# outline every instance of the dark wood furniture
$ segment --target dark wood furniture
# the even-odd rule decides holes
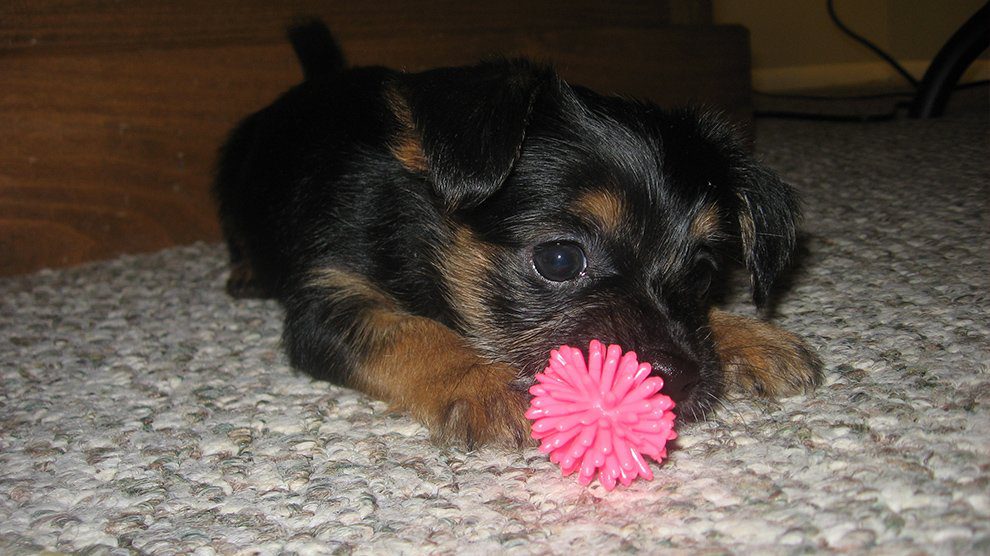
[[[300,79],[300,70],[283,36],[284,28],[298,15],[320,16],[332,27],[352,64],[380,64],[414,70],[435,66],[468,63],[495,53],[520,54],[555,62],[565,78],[602,91],[647,98],[665,104],[703,103],[722,108],[744,123],[750,115],[748,35],[741,27],[711,25],[711,4],[692,0],[595,2],[579,0],[477,2],[408,0],[354,1],[171,0],[16,0],[0,4],[0,276],[196,242],[219,240],[209,189],[216,149],[237,119],[263,106]]]

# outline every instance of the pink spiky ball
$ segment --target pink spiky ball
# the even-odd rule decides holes
[[[609,345],[606,349],[598,340],[591,340],[587,363],[581,350],[566,345],[552,351],[547,368],[535,376],[537,383],[529,389],[533,397],[526,417],[532,421],[532,437],[541,441],[540,451],[550,454],[550,460],[560,465],[564,477],[578,470],[578,481],[586,486],[596,477],[606,490],[613,490],[617,482],[627,486],[639,476],[651,481],[653,474],[644,454],[659,463],[667,456],[666,443],[678,437],[673,429],[675,403],[660,391],[663,386],[663,378],[650,376],[650,363],[639,363],[634,351],[623,354],[619,345]]]

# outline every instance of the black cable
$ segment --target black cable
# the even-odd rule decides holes
[[[893,58],[873,43],[850,29],[838,18],[834,8],[834,0],[827,0],[826,5],[828,13],[834,24],[842,31],[855,40],[868,48],[887,62],[900,74],[909,82],[912,87],[916,89],[919,85],[919,80],[914,77]]]
[[[971,88],[990,85],[990,78],[985,80],[979,80],[961,84],[959,84],[952,90],[956,91]]]
[[[754,111],[754,118],[798,119],[818,121],[862,123],[894,120],[902,109],[910,108],[912,102],[902,101],[895,104],[893,110],[879,114],[827,114],[777,110]],[[874,100],[886,98],[914,97],[916,93],[907,91],[870,94],[829,96],[823,95],[780,93],[769,93],[754,91],[754,95],[795,100],[824,101]],[[834,0],[826,0],[827,11],[834,24],[845,33],[871,50],[886,61],[916,89],[920,85],[918,81],[887,53],[868,40],[854,32],[841,22],[834,9]],[[959,90],[990,85],[990,80],[980,80],[958,85],[953,90]]]
[[[823,95],[792,93],[777,93],[765,92],[754,90],[753,94],[757,96],[796,100],[823,101],[877,100],[886,98],[913,97],[916,92],[908,91],[897,91],[867,94],[839,95]],[[956,91],[985,86],[990,85],[990,80],[978,80],[959,84],[952,90]]]
[[[901,111],[911,108],[911,101],[903,101],[895,103],[893,110],[878,114],[828,114],[779,110],[757,110],[753,112],[754,118],[784,119],[852,123],[868,123],[886,121],[896,119]],[[767,93],[753,92],[757,95],[795,100],[825,101],[869,100],[874,99],[904,97],[913,97],[915,93],[903,92],[896,92],[865,95],[835,96],[825,96],[778,93]],[[955,91],[990,85],[990,80],[979,80],[955,86]]]
[[[845,123],[870,123],[894,120],[897,118],[899,110],[896,109],[889,112],[878,114],[864,114],[860,115],[850,114],[824,114],[773,110],[767,111],[753,111],[754,118],[761,118],[784,119],[814,121],[836,122]]]
[[[942,116],[955,87],[964,73],[981,54],[990,48],[990,2],[987,2],[960,26],[940,49],[931,62],[922,79],[909,113],[911,118],[930,118]]]
[[[777,98],[799,100],[824,101],[872,100],[885,98],[906,97],[913,97],[915,93],[906,91],[868,94],[842,95],[822,95],[791,93],[772,93],[757,91],[753,90],[754,95],[772,98]]]

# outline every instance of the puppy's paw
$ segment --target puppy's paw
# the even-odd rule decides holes
[[[265,292],[254,277],[250,264],[246,261],[241,261],[232,265],[230,271],[226,285],[226,290],[229,295],[236,299],[263,298],[267,297]]]
[[[438,414],[430,425],[434,440],[443,445],[457,445],[471,449],[483,445],[495,445],[515,447],[533,443],[530,437],[530,423],[525,417],[530,398],[528,392],[513,385],[515,371],[507,365],[482,363],[472,366],[460,381],[450,389],[438,409]]]
[[[810,346],[799,336],[767,323],[718,311],[712,311],[710,324],[716,343],[716,350],[724,371],[728,391],[771,398],[782,397],[809,392],[822,382],[823,377],[821,361]]]

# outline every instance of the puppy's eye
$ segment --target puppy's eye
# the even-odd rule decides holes
[[[577,243],[562,241],[556,241],[541,244],[535,247],[533,257],[533,264],[538,273],[548,280],[556,282],[562,282],[574,279],[581,275],[587,267],[587,259],[583,250]]]

